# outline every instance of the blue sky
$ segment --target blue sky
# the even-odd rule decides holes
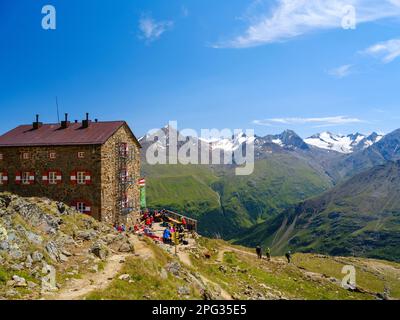
[[[387,133],[400,127],[400,94],[399,85],[400,63],[400,0],[338,0],[332,1],[306,0],[141,0],[95,1],[26,0],[4,1],[0,1],[0,109],[2,121],[0,127],[2,133],[19,124],[31,122],[37,112],[45,122],[57,122],[55,97],[58,96],[60,113],[69,112],[71,119],[82,119],[86,111],[99,120],[127,120],[139,137],[150,129],[163,126],[170,120],[177,120],[180,129],[222,128],[254,128],[257,134],[277,133],[287,128],[295,130],[304,137],[325,130],[340,133],[377,131]],[[56,8],[57,30],[44,30],[41,25],[43,6],[48,4]],[[342,18],[351,17],[352,11],[347,9],[355,8],[356,28],[343,29]]]

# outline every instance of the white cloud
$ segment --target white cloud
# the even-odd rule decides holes
[[[158,21],[154,20],[151,16],[145,15],[144,15],[140,18],[139,22],[140,38],[146,40],[147,42],[151,42],[156,40],[165,32],[173,27],[173,21]]]
[[[351,70],[353,66],[354,65],[347,64],[349,65],[344,65],[339,67],[328,70],[328,74],[338,78],[343,78],[351,74]]]
[[[356,11],[355,22],[358,24],[377,20],[390,17],[400,16],[400,0],[275,0],[276,6],[265,8],[265,0],[255,0],[251,6],[252,14],[246,13],[246,17],[250,22],[245,32],[231,40],[220,43],[213,47],[223,47],[242,48],[283,41],[317,30],[340,28],[343,26],[343,20],[345,16],[349,14],[348,7],[353,6]]]
[[[363,51],[363,53],[379,58],[385,63],[389,63],[396,59],[396,58],[400,56],[400,39],[394,39],[379,43],[378,43],[370,47]]]
[[[269,126],[276,124],[283,125],[305,125],[310,124],[314,125],[318,127],[343,125],[347,124],[360,123],[366,122],[366,121],[356,118],[345,116],[334,116],[330,117],[315,117],[308,118],[296,117],[280,118],[276,118],[260,120],[254,120],[253,123],[258,125]]]

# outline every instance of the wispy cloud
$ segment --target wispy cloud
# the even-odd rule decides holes
[[[310,124],[316,127],[332,126],[336,126],[348,124],[361,123],[365,123],[366,121],[361,119],[352,117],[344,116],[334,116],[330,117],[312,117],[308,118],[298,117],[278,118],[274,118],[261,120],[254,120],[253,123],[257,125],[269,126],[276,125],[306,125]]]
[[[250,21],[247,29],[241,34],[230,40],[216,44],[214,47],[221,47],[242,48],[283,41],[318,30],[338,28],[343,27],[343,20],[349,13],[349,6],[355,8],[356,15],[355,16],[357,24],[374,21],[385,18],[400,16],[400,0],[292,0],[275,0],[275,6],[265,6],[266,0],[254,0],[251,6],[253,13],[246,12],[246,19]]]
[[[188,17],[190,13],[189,10],[186,6],[182,5],[181,9],[181,13],[183,17]]]
[[[383,63],[389,63],[396,59],[396,58],[400,57],[400,39],[394,39],[378,43],[370,47],[363,51],[361,52],[372,56],[373,56],[382,60]]]
[[[145,40],[145,41],[149,43],[159,39],[162,34],[173,27],[173,21],[157,21],[154,19],[149,15],[142,15],[142,16],[139,21],[140,38]]]
[[[339,67],[328,70],[328,74],[337,78],[343,78],[351,74],[353,65],[349,64],[345,65],[343,65]]]

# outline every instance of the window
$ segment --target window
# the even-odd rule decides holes
[[[79,171],[78,173],[77,171],[77,183],[80,184],[86,184],[86,172]]]
[[[56,152],[49,152],[49,159],[56,159]]]
[[[23,160],[27,160],[30,159],[30,154],[27,152],[23,152],[22,156]]]
[[[80,213],[91,214],[91,205],[88,201],[82,200],[76,200],[73,205],[76,209],[76,210],[80,212]]]
[[[57,184],[57,173],[53,171],[54,172],[49,172],[48,176],[48,180],[49,184]]]
[[[120,146],[120,154],[122,157],[126,157],[128,156],[129,148],[128,144],[126,143],[121,143]]]
[[[121,181],[123,182],[127,182],[128,180],[128,172],[126,168],[124,169],[122,169],[121,174]]]
[[[72,185],[91,185],[92,183],[92,176],[90,171],[86,171],[83,169],[79,169],[71,172],[70,176],[70,180]]]
[[[85,213],[86,211],[86,204],[83,202],[77,202],[76,207],[77,211],[82,212],[80,213]]]
[[[85,152],[78,152],[78,158],[81,159],[85,158]]]
[[[8,183],[8,176],[7,172],[3,171],[4,172],[0,172],[0,185],[3,185]]]
[[[54,185],[61,184],[62,182],[62,174],[61,170],[49,170],[43,172],[42,179],[44,185]]]
[[[128,208],[128,195],[126,194],[124,194],[121,200],[121,206],[123,209]]]
[[[23,172],[22,175],[22,184],[30,184],[31,179],[30,172]]]

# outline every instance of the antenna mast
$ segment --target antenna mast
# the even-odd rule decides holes
[[[56,95],[56,100],[57,114],[57,120],[59,124],[60,122],[59,113],[58,98]]]

